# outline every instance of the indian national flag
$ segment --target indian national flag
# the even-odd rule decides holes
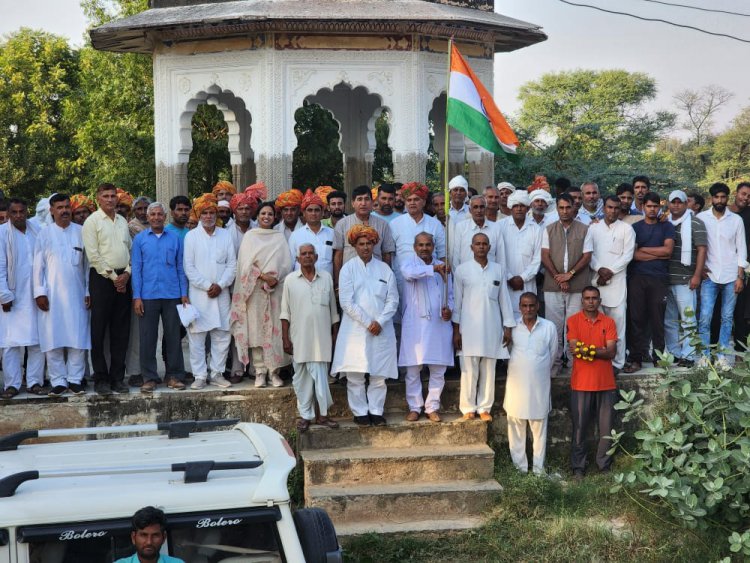
[[[518,143],[518,139],[495,104],[490,94],[482,84],[460,53],[455,45],[451,44],[449,92],[447,107],[447,123],[483,148],[496,154],[502,154],[511,158],[515,156]]]

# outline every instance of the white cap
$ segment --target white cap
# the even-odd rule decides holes
[[[530,199],[528,193],[524,190],[515,190],[508,198],[507,206],[512,209],[516,205],[523,205],[529,208],[530,204]]]
[[[229,208],[231,207],[229,202],[225,200],[221,200],[217,202],[217,207],[225,207]]]
[[[687,196],[685,192],[681,190],[675,190],[670,193],[669,198],[669,202],[673,201],[674,199],[678,199],[683,203],[687,202]]]
[[[538,189],[533,191],[529,194],[530,202],[534,202],[536,200],[544,200],[548,205],[551,203],[552,199],[549,193],[545,190],[541,189]]]
[[[497,188],[498,190],[507,189],[511,191],[515,191],[516,189],[514,185],[513,185],[509,182],[501,182],[497,184]]]
[[[448,186],[449,190],[456,188],[462,188],[466,190],[468,189],[468,182],[463,176],[459,175],[452,178],[449,182]]]

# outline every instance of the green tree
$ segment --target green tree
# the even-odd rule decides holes
[[[374,160],[372,170],[372,177],[374,182],[388,182],[393,181],[393,165],[392,152],[388,144],[388,140],[390,131],[388,110],[384,110],[375,122],[375,133],[376,147],[374,153]]]
[[[45,32],[24,28],[4,38],[0,45],[0,183],[8,195],[26,198],[32,206],[39,195],[67,189],[67,178],[76,153],[71,144],[72,127],[63,117],[65,103],[77,87],[78,58],[65,39]]]
[[[210,191],[218,180],[231,180],[231,172],[230,156],[228,150],[228,128],[221,112],[214,105],[202,104],[197,109],[192,119],[192,135],[193,147],[188,166],[189,194],[193,197]]]
[[[707,185],[719,181],[735,183],[750,178],[750,107],[745,107],[733,121],[730,127],[725,131],[717,136],[713,144],[712,161],[706,172],[703,184]]]
[[[305,188],[314,188],[320,185],[330,185],[337,189],[343,189],[343,157],[338,145],[340,137],[338,126],[331,113],[317,104],[311,104],[305,101],[302,107],[295,112],[295,132],[298,142],[293,154],[293,174],[292,183],[294,187]]]

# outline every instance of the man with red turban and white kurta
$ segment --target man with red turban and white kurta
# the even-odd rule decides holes
[[[345,263],[339,274],[339,301],[344,314],[337,340],[331,372],[344,374],[347,379],[348,402],[356,424],[363,426],[371,425],[380,426],[386,424],[383,412],[387,389],[385,380],[398,378],[396,338],[392,320],[398,308],[399,299],[394,274],[386,264],[373,256],[373,249],[380,239],[377,231],[370,226],[359,224],[349,229],[346,237],[358,256]],[[365,387],[365,373],[369,374],[369,387]]]
[[[275,202],[276,211],[280,211],[282,219],[273,229],[284,234],[286,240],[289,241],[291,234],[303,226],[300,217],[300,209],[303,198],[302,192],[297,189],[291,189],[281,193],[277,198]]]

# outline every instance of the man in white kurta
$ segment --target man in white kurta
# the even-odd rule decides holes
[[[627,291],[626,275],[627,267],[633,257],[635,248],[635,233],[632,226],[619,219],[619,209],[614,200],[606,199],[604,206],[604,219],[589,226],[589,233],[593,246],[590,268],[593,272],[592,284],[600,290],[602,312],[614,320],[617,330],[617,353],[612,362],[614,368],[622,369],[625,363],[626,344],[626,313]]]
[[[322,224],[324,204],[320,197],[308,189],[300,206],[306,223],[292,233],[288,241],[295,270],[300,270],[300,264],[297,259],[299,250],[303,244],[312,244],[316,250],[317,258],[315,268],[333,275],[333,250],[334,230]]]
[[[344,374],[347,379],[347,390],[349,406],[358,425],[386,425],[386,420],[382,417],[386,395],[386,379],[396,379],[398,375],[396,339],[392,319],[398,308],[399,299],[394,275],[388,265],[373,257],[373,250],[379,239],[377,231],[372,227],[360,224],[352,227],[347,234],[348,241],[355,249],[357,256],[344,264],[339,275],[339,301],[344,314],[337,340],[331,372]],[[365,391],[365,374],[369,374],[369,385]]]
[[[471,249],[471,242],[474,234],[481,232],[487,235],[490,241],[490,250],[488,256],[490,261],[505,265],[504,255],[505,251],[498,224],[486,218],[486,199],[482,196],[473,196],[469,202],[470,218],[456,224],[452,230],[453,238],[450,242],[451,249],[449,254],[452,267],[454,271],[462,263],[473,260],[473,253]]]
[[[526,429],[528,424],[531,430],[533,441],[533,473],[543,475],[546,447],[548,414],[551,410],[551,392],[550,375],[553,358],[557,355],[558,340],[556,327],[552,322],[538,316],[539,304],[538,296],[532,293],[524,293],[520,298],[521,319],[512,332],[512,347],[508,369],[503,407],[507,415],[509,448],[512,460],[517,469],[523,473],[527,473],[529,468],[526,452]]]
[[[498,224],[504,245],[505,270],[514,312],[516,316],[520,316],[519,303],[520,295],[525,292],[531,292],[536,293],[536,278],[541,266],[541,255],[542,229],[532,217],[527,217],[530,204],[529,197],[525,190],[516,190],[508,199],[508,205],[511,210],[511,217],[501,220]]]
[[[333,286],[333,279],[330,273],[316,268],[317,255],[315,245],[304,242],[298,249],[296,260],[301,267],[285,277],[280,312],[284,351],[293,357],[294,376],[292,382],[297,398],[297,405],[300,418],[296,426],[300,432],[305,432],[312,422],[335,429],[339,424],[327,417],[332,400],[327,378],[332,353],[333,335],[338,329],[339,318]],[[315,415],[315,398],[321,415]]]
[[[415,238],[413,246],[415,255],[399,263],[403,279],[402,332],[399,357],[399,366],[406,367],[406,397],[409,409],[406,420],[411,422],[418,421],[423,407],[427,418],[434,422],[440,422],[439,410],[446,368],[453,364],[451,312],[453,305],[452,285],[447,266],[442,262],[433,258],[435,244],[431,233],[420,233]],[[428,394],[424,400],[420,373],[423,365],[429,368]]]
[[[454,275],[454,307],[452,316],[454,348],[460,354],[461,376],[461,385],[459,407],[466,420],[474,419],[477,412],[483,421],[492,421],[490,412],[494,401],[495,383],[495,367],[497,359],[509,358],[507,346],[511,343],[511,328],[516,326],[504,269],[501,265],[488,260],[489,240],[485,234],[478,233],[473,236],[472,247],[474,259],[459,266]]]
[[[235,277],[237,260],[230,234],[224,229],[216,228],[217,206],[213,202],[196,203],[196,213],[200,212],[200,225],[186,235],[184,243],[184,270],[189,282],[189,301],[198,311],[198,318],[188,326],[191,368],[195,379],[190,388],[201,389],[206,385],[209,375],[206,359],[206,335],[210,335],[211,348],[210,383],[224,388],[231,385],[223,376],[231,338],[230,331],[230,295],[229,288]]]
[[[11,198],[8,203],[8,222],[0,226],[0,301],[2,308],[0,315],[0,344],[4,377],[4,391],[1,398],[11,398],[19,392],[22,383],[23,371],[24,347],[28,353],[26,376],[27,391],[37,394],[42,394],[44,358],[39,346],[36,307],[33,296],[32,269],[34,248],[38,231],[27,219],[27,204],[21,200]]]
[[[40,231],[36,241],[33,266],[34,297],[38,308],[37,315],[41,351],[46,355],[49,375],[52,387],[49,395],[54,397],[63,395],[68,389],[76,395],[86,393],[81,384],[84,376],[86,360],[86,351],[90,349],[90,300],[87,284],[88,264],[85,259],[81,226],[72,222],[71,202],[67,195],[56,194],[50,198],[50,211],[54,222]]]

